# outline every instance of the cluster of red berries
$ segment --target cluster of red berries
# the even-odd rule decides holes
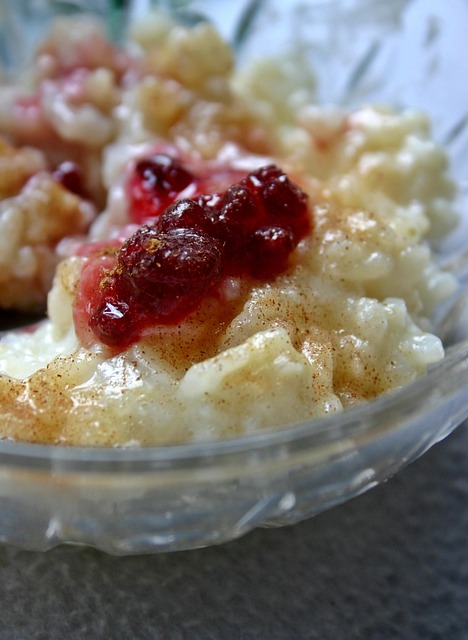
[[[144,210],[142,219],[153,218],[153,222],[141,227],[123,243],[111,260],[106,256],[106,267],[94,271],[100,278],[98,286],[86,287],[93,300],[88,301],[88,325],[100,342],[115,348],[123,348],[136,341],[143,330],[154,324],[176,324],[194,310],[206,296],[215,291],[225,277],[234,276],[265,280],[276,276],[286,268],[290,253],[311,229],[307,195],[277,166],[270,165],[254,171],[222,193],[200,195],[192,199],[184,198],[177,200],[177,195],[197,178],[175,160],[161,153],[137,164],[131,187],[135,190],[138,177],[142,184],[138,188]],[[155,217],[154,213],[164,207],[164,211]]]

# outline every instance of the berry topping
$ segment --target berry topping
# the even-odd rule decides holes
[[[72,161],[64,161],[56,168],[53,174],[53,179],[69,191],[82,198],[89,198],[83,185],[82,173],[80,167]]]
[[[209,234],[212,230],[212,225],[210,219],[204,206],[190,199],[181,199],[171,205],[162,213],[157,222],[157,229],[162,232],[166,232],[170,230],[179,229],[191,229],[208,232]]]
[[[88,260],[82,272],[78,295],[75,301],[75,325],[83,344],[91,345],[90,333],[101,342],[115,349],[123,349],[136,341],[141,334],[153,326],[178,323],[198,307],[204,298],[221,290],[224,279],[233,276],[262,280],[273,278],[287,268],[290,254],[309,230],[311,225],[306,194],[280,169],[273,165],[258,169],[220,193],[197,195],[195,199],[184,198],[170,203],[162,210],[162,203],[173,198],[193,179],[181,164],[163,154],[159,154],[137,164],[137,173],[148,189],[153,188],[153,221],[141,227],[118,248],[110,242],[108,253],[100,246],[85,255]]]
[[[210,290],[213,285],[219,281],[222,263],[220,246],[216,240],[201,232],[183,228],[169,230],[165,232],[159,232],[156,227],[145,226],[140,229],[124,243],[118,254],[118,269],[122,279],[127,281],[139,302],[149,306],[160,322],[173,321],[184,316],[197,305],[203,292]]]
[[[131,307],[129,303],[115,299],[108,291],[106,296],[104,296],[89,318],[89,326],[100,341],[110,346],[129,346],[138,336],[137,326],[134,321],[134,315],[131,311]]]
[[[228,188],[219,202],[219,206],[214,208],[211,215],[216,228],[216,236],[223,242],[226,249],[226,253],[233,271],[238,271],[235,267],[242,255],[242,248],[249,231],[254,230],[257,226],[257,219],[261,208],[253,195],[244,187],[239,184],[235,184]]]
[[[149,158],[138,161],[129,183],[130,201],[130,212],[132,221],[140,224],[152,218],[159,216],[165,208],[173,202],[195,179],[193,175],[183,167],[179,161],[164,153],[158,153]]]
[[[308,218],[303,215],[307,209],[307,196],[287,175],[274,165],[269,165],[251,173],[243,182],[248,189],[259,195],[269,216],[279,224],[284,223],[291,227],[297,236],[306,235],[308,228]]]
[[[261,279],[265,279],[282,271],[287,267],[288,258],[295,245],[294,236],[290,228],[278,226],[271,226],[258,229],[251,234],[247,247],[246,257],[251,275]]]

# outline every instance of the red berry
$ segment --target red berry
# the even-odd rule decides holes
[[[80,168],[76,163],[69,161],[63,161],[56,169],[53,173],[53,178],[65,188],[76,195],[85,199],[89,197],[84,187],[82,173]]]
[[[193,177],[177,160],[163,153],[155,155],[148,159],[140,160],[135,167],[135,171],[145,183],[145,188],[149,190],[152,189],[168,193],[177,193],[182,191],[192,181]]]
[[[175,229],[190,229],[204,233],[219,241],[223,249],[224,256],[227,260],[239,245],[241,233],[240,225],[236,222],[233,215],[231,220],[226,214],[219,197],[207,196],[200,196],[197,201],[186,199],[178,200],[167,208],[158,219],[156,224],[158,231],[163,232]]]
[[[251,236],[247,244],[247,255],[246,257],[249,270],[252,276],[263,279],[275,276],[282,272],[287,266],[289,256],[295,245],[294,235],[291,229],[278,226],[270,226],[256,230]]]
[[[298,242],[308,231],[310,223],[308,213],[308,197],[283,171],[274,165],[269,165],[253,172],[242,182],[251,190],[257,192],[263,203],[266,215],[271,223],[288,225],[293,231]]]
[[[219,281],[222,267],[222,257],[219,243],[213,238],[201,232],[188,229],[171,229],[165,232],[159,232],[156,227],[147,226],[140,229],[126,241],[119,252],[118,261],[121,276],[132,288],[134,296],[139,304],[146,306],[154,321],[163,323],[174,321],[184,317],[197,306],[201,298]]]
[[[228,221],[240,224],[245,231],[255,227],[259,217],[262,213],[259,207],[260,203],[253,192],[241,184],[233,185],[227,189],[220,203],[220,217]]]
[[[88,323],[98,340],[110,346],[129,346],[138,336],[138,328],[135,323],[134,315],[130,303],[115,298],[111,295],[107,295],[102,298],[100,302],[91,314]]]
[[[89,258],[85,261],[81,271],[78,291],[73,304],[73,314],[76,331],[83,345],[91,347],[95,336],[101,333],[94,322],[90,323],[91,318],[104,299],[109,300],[114,293],[110,291],[113,286],[113,278],[109,275],[114,273],[117,263],[115,253],[100,252],[96,253],[83,254]]]
[[[291,182],[287,176],[282,176],[281,178],[267,185],[262,192],[263,200],[268,213],[278,219],[293,225],[299,223],[298,232],[302,227],[303,222],[299,220],[307,211],[307,200],[305,196],[294,183]]]
[[[212,225],[206,213],[205,208],[193,200],[187,199],[181,199],[169,206],[161,215],[157,221],[157,231],[164,232],[175,229],[191,229],[210,233]]]
[[[149,158],[138,161],[129,183],[130,199],[130,212],[132,221],[141,223],[148,219],[159,216],[168,205],[175,201],[178,195],[194,181],[194,176],[182,166],[179,161],[163,153],[159,153]]]
[[[254,196],[246,189],[239,184],[235,184],[228,188],[220,200],[217,206],[211,209],[211,217],[214,229],[213,234],[224,244],[227,260],[229,264],[229,271],[235,273],[242,271],[242,257],[244,240],[248,232],[255,228],[259,213],[258,204]]]

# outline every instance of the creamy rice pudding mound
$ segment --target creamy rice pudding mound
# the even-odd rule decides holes
[[[11,332],[0,341],[0,437],[29,442],[91,446],[135,446],[164,445],[219,439],[333,414],[414,381],[445,354],[440,339],[432,333],[431,316],[436,306],[454,292],[455,279],[440,269],[432,246],[456,225],[452,186],[444,152],[431,140],[429,124],[422,113],[368,106],[349,112],[315,105],[312,95],[294,94],[279,61],[269,79],[267,64],[241,74],[234,71],[232,53],[211,26],[180,27],[159,16],[134,29],[132,46],[124,51],[110,46],[94,23],[74,23],[70,59],[64,60],[63,25],[58,24],[36,59],[32,84],[10,86],[0,94],[0,134],[29,167],[0,205],[0,226],[4,224],[7,197],[27,211],[28,190],[45,178],[76,207],[75,224],[47,245],[59,263],[48,296],[48,319],[34,330]],[[82,177],[83,193],[73,193],[66,181],[56,181],[56,167],[65,160],[73,162]],[[16,107],[25,103],[24,91],[35,106],[31,115],[43,128],[28,140],[31,122],[22,122]],[[90,57],[89,40],[99,44],[102,56]],[[28,308],[29,285],[22,290],[22,308]],[[100,103],[96,77],[106,79]],[[85,132],[101,128],[94,144]],[[0,244],[0,264],[11,264]]]

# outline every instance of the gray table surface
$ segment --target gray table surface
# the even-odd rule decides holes
[[[348,503],[305,522],[287,528],[257,530],[241,539],[218,547],[165,555],[116,558],[88,549],[61,547],[45,554],[0,547],[0,640],[111,639],[194,639],[285,640],[290,639],[371,640],[463,640],[468,639],[468,429],[466,425],[391,480]]]

